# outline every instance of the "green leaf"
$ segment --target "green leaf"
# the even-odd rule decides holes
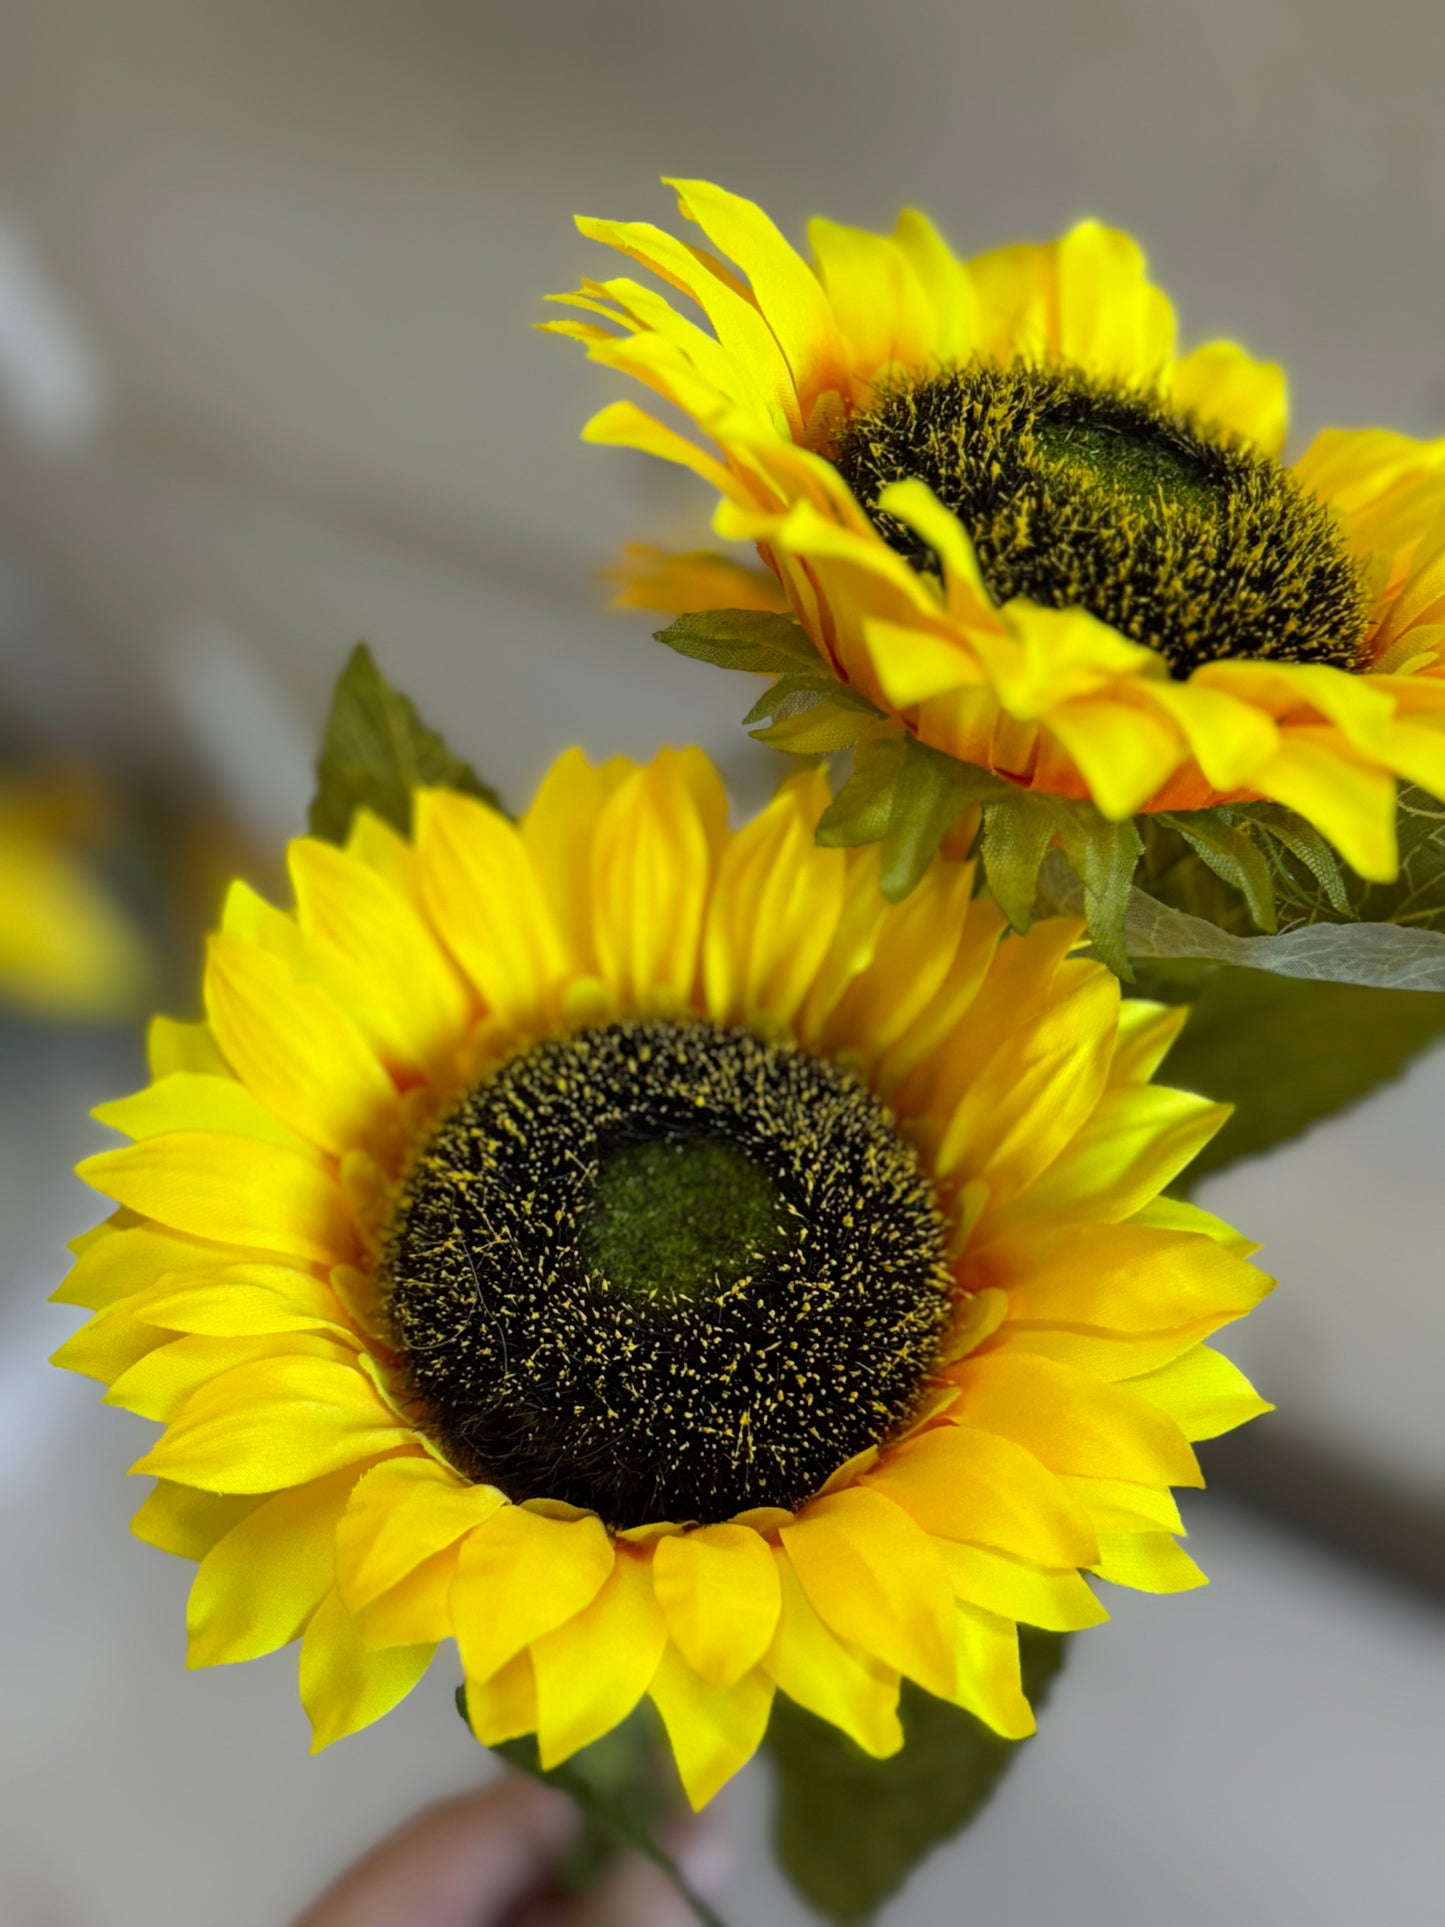
[[[754,739],[788,753],[808,756],[833,753],[851,747],[876,726],[878,714],[835,684],[812,689],[804,688],[788,691],[780,707],[782,712],[771,726],[750,731]],[[754,714],[767,711],[780,685],[755,706]]]
[[[412,790],[426,786],[450,787],[478,797],[500,809],[499,799],[418,715],[411,701],[385,681],[365,643],[357,645],[336,682],[317,767],[318,788],[310,806],[310,833],[338,844],[345,843],[355,811],[364,806],[405,835],[411,832]]]
[[[1289,1140],[1319,1120],[1344,1109],[1401,1072],[1416,1053],[1445,1037],[1445,995],[1294,978],[1253,970],[1194,963],[1163,963],[1141,968],[1136,988],[1142,994],[1191,1004],[1191,1014],[1160,1075],[1160,1081],[1236,1105],[1235,1114],[1188,1169],[1188,1184],[1241,1158],[1255,1155]]]
[[[692,1889],[673,1859],[656,1842],[655,1831],[680,1806],[681,1794],[667,1742],[650,1708],[643,1706],[620,1726],[561,1765],[544,1771],[533,1735],[502,1743],[491,1749],[518,1769],[573,1797],[586,1817],[584,1835],[558,1870],[560,1882],[574,1892],[592,1885],[625,1850],[637,1851],[664,1871],[703,1927],[724,1927],[720,1919]],[[464,1686],[456,1689],[457,1710],[469,1727]]]
[[[1228,964],[1299,979],[1345,983],[1418,993],[1445,991],[1445,931],[1375,922],[1304,924],[1272,936],[1242,937],[1135,889],[1128,893],[1122,932],[1124,948],[1133,960],[1179,960]],[[1078,913],[1085,895],[1067,866],[1051,853],[1040,871],[1040,899],[1051,912]]]
[[[654,638],[682,654],[723,668],[773,674],[790,674],[801,669],[816,675],[827,668],[803,629],[787,615],[744,608],[687,613],[663,631],[656,632]]]
[[[1373,921],[1386,920],[1413,928],[1438,932],[1445,931],[1445,804],[1416,786],[1401,786],[1397,806],[1397,832],[1400,850],[1400,874],[1395,884],[1358,884],[1351,894],[1354,913],[1361,918]]]
[[[776,1771],[775,1843],[781,1865],[806,1901],[834,1923],[864,1922],[899,1888],[926,1854],[973,1821],[1013,1759],[1016,1744],[1000,1739],[973,1717],[905,1682],[899,1707],[906,1740],[903,1751],[883,1761],[871,1759],[837,1729],[778,1695],[766,1739]],[[1020,1629],[1025,1688],[1037,1708],[1063,1658],[1060,1636]]]

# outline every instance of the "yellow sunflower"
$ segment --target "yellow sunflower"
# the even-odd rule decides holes
[[[134,1527],[145,1541],[199,1561],[188,1612],[192,1665],[248,1660],[300,1637],[300,1686],[319,1747],[376,1719],[414,1687],[443,1639],[457,1641],[474,1732],[487,1744],[535,1731],[548,1767],[604,1734],[649,1695],[664,1720],[689,1797],[701,1805],[751,1756],[780,1690],[883,1757],[898,1747],[900,1676],[1018,1739],[1034,1725],[1020,1686],[1017,1623],[1072,1631],[1107,1617],[1083,1573],[1161,1593],[1200,1584],[1169,1487],[1202,1483],[1191,1444],[1267,1409],[1231,1364],[1201,1341],[1268,1289],[1240,1239],[1207,1213],[1157,1195],[1222,1122],[1221,1107],[1149,1083],[1181,1013],[1121,997],[1109,971],[1072,955],[1082,928],[1060,919],[1013,938],[965,865],[938,865],[906,905],[881,900],[875,854],[814,845],[827,787],[816,772],[790,781],[760,816],[731,834],[718,774],[692,749],[641,766],[562,755],[520,823],[449,789],[416,793],[414,841],[360,813],[345,848],[306,838],[290,846],[293,913],[235,885],[206,963],[204,1024],[155,1020],[150,1086],[96,1113],[135,1141],[80,1166],[119,1211],[82,1240],[60,1299],[95,1312],[57,1357],[166,1430],[136,1469],[158,1477]]]
[[[106,829],[106,798],[86,779],[57,775],[8,778],[0,782],[0,1002],[29,1015],[70,1021],[115,1018],[134,1011],[142,999],[149,970],[148,947],[129,916],[87,865],[79,847]]]
[[[549,324],[655,390],[717,446],[715,456],[628,402],[605,408],[584,433],[688,465],[719,491],[716,532],[755,544],[769,571],[741,594],[718,557],[635,553],[619,599],[673,611],[773,605],[793,613],[832,675],[923,743],[1029,790],[1091,800],[1108,819],[1269,798],[1306,816],[1365,879],[1395,876],[1395,778],[1445,794],[1445,446],[1379,430],[1326,430],[1287,467],[1285,376],[1226,340],[1178,354],[1173,308],[1128,236],[1087,221],[1058,240],[958,260],[923,215],[906,209],[891,236],[814,221],[810,266],[756,205],[704,182],[671,183],[717,254],[648,224],[581,219],[582,233],[622,252],[696,307],[705,327],[653,287],[627,277],[590,283],[564,300],[602,319]]]

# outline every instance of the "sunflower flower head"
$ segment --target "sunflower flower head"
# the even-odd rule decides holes
[[[1106,821],[1263,803],[1296,813],[1365,880],[1395,876],[1395,780],[1445,793],[1445,446],[1378,430],[1322,432],[1295,463],[1283,460],[1287,415],[1283,371],[1222,340],[1180,353],[1172,307],[1128,236],[1086,221],[1056,241],[958,259],[923,215],[908,209],[888,236],[815,220],[807,262],[755,205],[706,182],[673,183],[710,247],[683,242],[651,224],[580,220],[583,234],[621,253],[652,277],[590,281],[567,300],[587,318],[549,324],[671,403],[700,436],[691,440],[629,402],[613,403],[587,427],[588,439],[638,448],[690,467],[717,491],[716,532],[755,545],[764,566],[741,595],[721,557],[633,552],[618,599],[693,615],[689,653],[780,673],[767,740],[809,752],[855,745],[866,759],[900,738],[995,779],[1008,793],[1089,804]],[[810,662],[767,660],[709,643],[699,611],[763,609],[770,599],[806,642]],[[876,771],[830,827],[859,841],[878,833]]]
[[[136,1469],[157,1479],[134,1524],[142,1539],[199,1562],[187,1614],[193,1665],[248,1660],[300,1638],[300,1688],[320,1747],[377,1719],[412,1689],[443,1641],[458,1648],[472,1730],[488,1745],[535,1732],[544,1767],[568,1759],[652,1699],[693,1802],[703,1804],[755,1751],[781,1693],[883,1758],[900,1747],[903,1679],[1015,1739],[1033,1729],[1019,1671],[1019,1624],[1070,1631],[1105,1619],[1092,1579],[1168,1592],[1199,1584],[1170,1488],[1202,1482],[1191,1444],[1267,1408],[1206,1338],[1268,1289],[1242,1240],[1206,1213],[1160,1194],[1222,1121],[1221,1107],[1150,1083],[1180,1015],[1121,994],[1067,919],[1013,937],[965,864],[938,864],[905,904],[881,897],[877,851],[821,848],[813,833],[829,797],[819,774],[792,779],[756,819],[731,832],[717,773],[690,750],[638,765],[560,757],[520,822],[449,788],[417,791],[410,837],[361,811],[342,845],[302,838],[289,851],[295,908],[282,912],[236,885],[207,958],[203,1023],[153,1025],[151,1084],[97,1114],[131,1140],[80,1167],[116,1213],[83,1239],[60,1298],[93,1314],[58,1356],[165,1429]]]

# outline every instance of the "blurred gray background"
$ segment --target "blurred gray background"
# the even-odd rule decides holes
[[[211,916],[223,857],[264,881],[305,814],[312,743],[335,669],[358,636],[504,793],[520,801],[562,744],[638,753],[700,737],[751,801],[774,773],[737,728],[738,686],[655,648],[645,615],[607,613],[596,573],[624,538],[701,538],[706,498],[653,463],[576,444],[584,416],[620,391],[568,345],[530,333],[542,293],[568,288],[602,258],[571,231],[573,211],[668,220],[662,172],[712,176],[760,199],[795,237],[810,213],[879,226],[916,201],[967,251],[1100,215],[1139,234],[1194,339],[1226,332],[1290,367],[1299,441],[1325,422],[1445,428],[1445,19],[1436,0],[1018,0],[1008,8],[961,0],[548,0],[528,6],[469,0],[6,0],[0,11],[0,740],[12,765],[83,757],[109,772],[149,825],[208,825],[209,854],[184,858],[197,919]],[[1214,1463],[1222,1483],[1189,1513],[1211,1588],[1173,1601],[1118,1595],[1114,1624],[1079,1640],[1045,1723],[978,1832],[934,1858],[885,1921],[1027,1927],[1064,1911],[1075,1927],[1248,1927],[1441,1921],[1445,1703],[1439,1552],[1445,1510],[1440,1165],[1445,1059],[1438,1053],[1350,1116],[1208,1186],[1204,1199],[1261,1237],[1284,1286],[1234,1348],[1282,1410]],[[136,1026],[69,1030],[0,1029],[0,1182],[7,1251],[0,1307],[0,1919],[20,1927],[277,1927],[379,1828],[485,1769],[451,1710],[448,1666],[385,1724],[310,1761],[290,1655],[242,1670],[182,1671],[185,1567],[130,1540],[124,1471],[150,1428],[99,1407],[96,1387],[42,1366],[74,1318],[42,1302],[63,1269],[62,1241],[97,1215],[67,1165],[104,1139],[86,1109],[141,1079]],[[782,1927],[803,1919],[765,1860],[766,1786],[755,1771],[720,1806],[739,1858],[728,1917]]]

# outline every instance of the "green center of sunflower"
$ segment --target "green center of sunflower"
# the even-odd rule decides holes
[[[927,1180],[883,1105],[853,1076],[802,1051],[708,1023],[616,1022],[532,1047],[460,1099],[421,1147],[393,1211],[382,1256],[390,1325],[420,1420],[467,1476],[498,1485],[516,1500],[546,1496],[593,1509],[617,1529],[661,1519],[718,1521],[755,1506],[798,1506],[846,1460],[905,1425],[936,1355],[951,1300],[941,1216]]]
[[[585,1266],[618,1290],[639,1295],[694,1294],[732,1284],[756,1268],[760,1256],[784,1242],[778,1193],[767,1172],[734,1143],[721,1138],[697,1137],[623,1144],[612,1151],[599,1168],[582,1227],[580,1249]]]
[[[1338,518],[1277,462],[1223,432],[1215,433],[1149,394],[1113,386],[1066,367],[977,362],[887,387],[844,427],[834,454],[836,465],[886,541],[920,571],[937,573],[938,557],[910,528],[877,507],[882,490],[894,480],[921,478],[969,530],[988,591],[999,604],[1019,595],[1049,607],[1083,607],[1125,635],[1163,654],[1177,679],[1216,659],[1251,659],[1358,667],[1369,612],[1361,569],[1346,547]]]

